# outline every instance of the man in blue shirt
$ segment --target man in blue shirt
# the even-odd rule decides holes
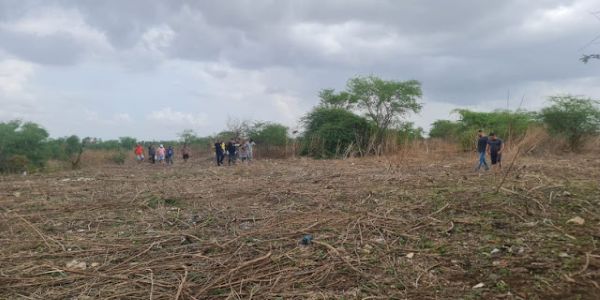
[[[490,155],[492,167],[493,166],[497,164],[499,169],[501,169],[501,165],[502,153],[504,149],[504,144],[502,140],[498,138],[497,137],[495,133],[491,133],[487,143],[488,144],[487,149],[487,151]]]
[[[479,130],[478,133],[477,150],[479,157],[479,164],[476,169],[476,171],[479,171],[482,166],[484,166],[485,170],[489,170],[489,167],[486,161],[486,151],[488,143],[488,137],[484,135],[484,134],[483,130]]]

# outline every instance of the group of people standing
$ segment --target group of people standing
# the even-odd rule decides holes
[[[486,152],[490,157],[491,165],[493,166],[497,165],[499,170],[502,165],[502,153],[504,149],[504,144],[502,140],[497,137],[495,133],[490,133],[488,137],[484,134],[483,130],[479,130],[478,133],[477,150],[479,157],[479,163],[476,168],[476,172],[480,170],[483,165],[486,171],[490,169],[486,161]]]
[[[229,142],[225,143],[220,140],[216,141],[213,146],[215,151],[217,167],[224,164],[225,155],[228,157],[228,165],[235,164],[238,159],[244,162],[250,162],[253,158],[253,149],[256,144],[252,139],[246,140],[240,140],[232,138]]]
[[[153,164],[157,163],[161,164],[163,163],[172,165],[174,162],[175,151],[173,146],[169,146],[165,147],[162,143],[157,147],[154,145],[149,145],[147,152],[148,156],[147,158],[149,162]],[[137,144],[137,145],[134,151],[138,162],[143,162],[146,158],[144,155],[144,149],[141,144]],[[186,143],[181,150],[182,158],[186,163],[190,156],[190,149]]]
[[[252,139],[246,140],[241,140],[232,138],[229,142],[225,143],[220,140],[216,141],[213,146],[216,156],[217,167],[223,165],[226,155],[228,159],[228,165],[236,164],[237,160],[244,162],[249,162],[254,158],[253,151],[256,144]],[[169,146],[165,147],[162,143],[157,147],[154,145],[149,145],[147,149],[147,159],[145,156],[145,152],[143,146],[138,143],[134,151],[138,162],[142,162],[146,160],[153,164],[160,164],[164,163],[171,166],[174,162],[175,150],[173,146]],[[185,143],[181,149],[181,156],[184,162],[187,162],[190,157],[191,152],[188,145]]]

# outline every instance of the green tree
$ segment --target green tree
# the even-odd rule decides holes
[[[422,96],[421,83],[415,80],[404,81],[384,80],[376,76],[355,77],[348,81],[346,91],[341,92],[336,94],[333,90],[324,90],[320,93],[322,106],[338,108],[355,109],[365,113],[365,115],[375,126],[373,145],[379,145],[382,141],[383,137],[387,130],[399,124],[403,117],[412,112],[418,112],[422,109],[422,105],[419,101]]]
[[[414,123],[410,122],[402,122],[395,130],[397,133],[397,140],[398,144],[402,144],[413,141],[423,139],[424,132],[421,127],[415,127]]]
[[[135,138],[131,137],[119,137],[119,144],[121,148],[126,149],[132,149],[136,146],[137,142],[137,141]]]
[[[16,168],[34,167],[35,168],[43,167],[49,155],[47,151],[46,144],[48,137],[48,132],[37,124],[29,122],[23,122],[18,119],[13,121],[0,123],[0,171],[4,172],[13,171],[21,171]]]
[[[64,151],[70,162],[73,169],[79,168],[82,155],[84,151],[84,147],[85,145],[83,141],[79,139],[79,137],[75,135],[72,135],[65,140],[65,146]]]
[[[339,108],[329,108],[320,106],[315,108],[305,116],[302,120],[304,127],[304,135],[302,139],[302,154],[318,158],[326,158],[338,156],[346,152],[349,148],[353,148],[360,154],[364,154],[368,143],[371,130],[371,126],[367,120],[347,110]]]
[[[178,134],[179,137],[181,142],[182,142],[185,144],[191,144],[196,142],[197,139],[198,141],[198,137],[195,132],[191,129],[185,129],[184,131]]]
[[[540,117],[551,133],[566,137],[572,150],[578,150],[586,136],[599,135],[600,129],[600,110],[597,105],[599,101],[588,98],[569,95],[564,96],[554,96],[550,98],[552,105],[541,110]]]
[[[288,128],[285,126],[280,124],[267,122],[258,122],[251,126],[248,133],[249,138],[253,139],[256,143],[270,145],[281,146],[286,144],[288,137]]]
[[[429,134],[430,138],[439,138],[447,140],[450,140],[455,138],[460,130],[461,125],[457,122],[448,120],[436,120],[432,125]]]
[[[352,101],[351,96],[348,92],[343,91],[337,94],[334,89],[324,89],[319,92],[320,104],[323,107],[329,108],[350,109]]]

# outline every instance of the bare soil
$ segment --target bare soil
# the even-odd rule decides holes
[[[594,299],[600,298],[600,158],[595,154],[564,157],[520,158],[497,194],[503,173],[474,172],[474,155],[456,155],[441,159],[414,159],[398,157],[319,161],[307,159],[267,160],[229,167],[215,167],[208,160],[179,163],[171,167],[131,163],[122,166],[110,165],[70,172],[0,177],[0,298],[7,299],[306,299]]]

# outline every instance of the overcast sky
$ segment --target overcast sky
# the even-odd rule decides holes
[[[559,93],[569,93],[600,98],[600,60],[584,64],[578,60],[582,53],[600,53],[600,43],[588,43],[600,34],[600,19],[592,13],[600,11],[598,0],[556,1],[552,0],[460,1],[292,0],[202,1],[160,0],[56,0],[0,0],[0,122],[17,118],[41,123],[55,137],[73,134],[106,138],[132,136],[142,139],[174,138],[183,130],[189,128],[204,136],[225,129],[228,118],[274,121],[296,128],[299,118],[318,103],[318,90],[325,88],[342,89],[350,77],[373,74],[386,79],[402,80],[417,79],[423,83],[424,111],[409,118],[427,130],[433,120],[451,118],[450,110],[459,107],[487,110],[506,108],[508,90],[510,108],[516,108],[524,96],[524,108],[536,109],[544,105],[547,96]]]

